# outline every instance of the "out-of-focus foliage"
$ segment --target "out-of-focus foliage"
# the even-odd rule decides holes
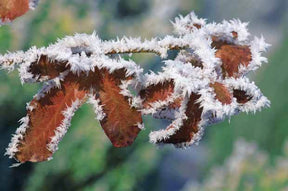
[[[272,190],[283,191],[288,189],[288,140],[284,147],[282,156],[279,156],[275,158],[274,164],[271,165],[268,154],[264,152],[260,151],[256,144],[246,142],[241,139],[235,143],[232,155],[228,158],[223,166],[212,169],[210,175],[204,180],[202,184],[192,183],[188,184],[184,190],[191,191],[195,191],[199,190],[204,191],[234,191],[238,190],[240,191],[245,190],[258,191],[256,190],[267,191]]]

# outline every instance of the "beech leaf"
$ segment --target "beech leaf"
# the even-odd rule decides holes
[[[195,94],[191,94],[189,99],[188,99],[187,103],[183,102],[182,104],[184,104],[185,111],[183,111],[185,116],[181,118],[181,122],[177,121],[180,119],[176,119],[171,125],[169,125],[167,129],[163,131],[163,130],[158,131],[150,133],[150,138],[152,142],[157,144],[162,143],[169,143],[174,144],[180,146],[184,146],[192,144],[194,138],[196,140],[195,136],[199,131],[199,124],[201,120],[201,117],[203,109],[200,107],[200,103],[196,101],[201,97],[199,95]]]
[[[249,65],[252,60],[252,56],[251,51],[249,46],[245,45],[238,45],[231,43],[233,42],[228,42],[221,40],[217,37],[212,37],[213,42],[211,46],[217,49],[216,53],[216,57],[220,58],[222,62],[222,68],[223,76],[226,77],[239,77],[239,73],[238,75],[240,65],[242,65],[246,67]],[[236,33],[233,33],[233,37],[234,35]]]
[[[119,87],[124,79],[129,80],[125,75],[125,69],[115,71],[111,74],[106,70],[103,71],[103,79],[99,93],[96,97],[96,99],[100,99],[100,102],[103,107],[103,111],[106,115],[103,120],[100,120],[101,125],[107,135],[112,143],[116,147],[123,147],[131,145],[134,141],[141,129],[139,128],[142,124],[142,119],[141,112],[135,108],[131,107],[129,103],[128,98],[120,93],[121,91],[120,87]]]
[[[58,143],[62,138],[70,125],[71,119],[74,113],[85,100],[87,92],[79,89],[79,84],[73,82],[73,75],[69,75],[61,84],[61,88],[53,87],[47,92],[39,92],[42,96],[34,98],[29,105],[28,110],[28,121],[26,129],[26,132],[23,132],[23,136],[17,144],[17,151],[15,155],[15,158],[22,163],[28,161],[35,162],[48,160],[56,150]],[[46,91],[45,87],[43,90]]]

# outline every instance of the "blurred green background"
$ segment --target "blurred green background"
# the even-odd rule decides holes
[[[3,55],[6,51],[25,50],[34,45],[38,47],[46,46],[65,36],[83,32],[88,33],[96,31],[102,39],[110,39],[125,35],[135,37],[139,36],[146,38],[171,34],[173,30],[170,21],[179,14],[186,14],[193,10],[201,17],[207,18],[209,22],[235,18],[250,22],[249,28],[252,35],[263,35],[272,46],[265,55],[269,58],[269,63],[250,76],[271,101],[271,107],[255,114],[242,114],[232,117],[230,123],[226,121],[207,128],[200,145],[184,150],[178,150],[171,146],[167,146],[159,148],[149,143],[148,134],[153,129],[166,127],[163,122],[146,117],[145,122],[146,130],[141,132],[133,146],[126,148],[113,148],[97,122],[90,106],[85,105],[79,109],[73,119],[71,127],[59,146],[59,150],[55,153],[53,161],[34,164],[27,163],[17,168],[9,168],[15,161],[9,160],[7,156],[0,156],[0,191],[17,190],[37,191],[64,190],[104,190],[126,191],[133,190],[169,191],[180,190],[209,190],[210,183],[214,181],[220,184],[220,190],[275,190],[288,190],[288,151],[284,149],[284,144],[288,139],[288,32],[288,0],[246,0],[242,1],[232,0],[177,0],[41,0],[37,9],[16,20],[10,25],[0,27],[0,51]],[[21,85],[17,72],[0,71],[0,151],[4,153],[13,133],[19,125],[17,121],[25,115],[25,105],[39,89],[40,84],[29,84]],[[133,56],[133,59],[147,70],[159,70],[162,65],[159,58],[153,55],[140,55]],[[251,155],[243,153],[256,145]],[[233,168],[233,165],[237,167],[241,166],[241,170]],[[230,177],[229,173],[238,175]],[[221,182],[219,177],[226,181]]]

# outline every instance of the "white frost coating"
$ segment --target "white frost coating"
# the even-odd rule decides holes
[[[133,95],[129,89],[129,87],[131,87],[136,90],[137,90],[137,87],[136,87],[138,84],[137,80],[122,80],[121,83],[122,84],[118,87],[122,90],[119,93],[128,98],[129,105],[132,107],[136,108],[140,108],[142,107],[142,103],[143,101],[140,96],[134,95]]]
[[[29,127],[29,116],[26,116],[19,120],[19,121],[21,124],[19,128],[16,131],[11,140],[11,141],[6,149],[5,155],[7,155],[10,157],[8,158],[13,158],[18,151],[18,148],[17,148],[20,142],[23,138],[25,135],[26,131]]]
[[[204,36],[212,36],[210,35],[220,36],[227,40],[232,41],[234,41],[238,43],[242,43],[248,40],[249,33],[247,29],[248,23],[243,23],[238,19],[236,19],[228,21],[225,20],[221,23],[210,23],[206,24],[206,19],[200,19],[196,16],[194,12],[193,12],[184,17],[180,15],[180,16],[176,18],[174,24],[173,22],[174,29],[178,34],[183,35],[194,33],[202,33],[206,35]],[[201,26],[200,30],[194,27],[193,29],[193,24],[197,24]],[[237,34],[237,39],[233,40],[233,36],[232,32],[236,32]]]
[[[250,35],[247,29],[248,23],[242,23],[239,19],[236,19],[228,21],[225,20],[221,23],[218,24],[214,23],[210,23],[200,29],[203,30],[205,34],[210,36],[212,35],[221,37],[221,39],[228,41],[233,42],[237,44],[241,44],[245,43],[248,39],[249,35]],[[235,32],[237,33],[237,37],[235,38],[233,37],[233,33],[231,32]]]
[[[188,95],[189,97],[192,92],[196,92],[203,88],[207,87],[209,85],[210,79],[206,77],[201,68],[195,67],[190,64],[177,61],[167,60],[163,68],[163,72],[160,72],[157,74],[154,73],[146,74],[144,80],[144,87],[147,87],[151,85],[155,85],[160,83],[164,83],[166,81],[172,81],[174,84],[174,91],[169,97],[162,101],[156,101],[149,104],[151,106],[148,108],[142,109],[142,114],[146,115],[149,114],[155,114],[162,108],[168,105],[178,98]]]
[[[19,52],[12,53],[8,53],[4,55],[0,55],[0,61],[1,65],[0,68],[6,70],[11,71],[15,69],[15,65],[22,63],[23,59],[27,56],[26,55],[23,51],[17,51]],[[1,27],[1,22],[0,25]]]
[[[251,100],[244,104],[237,104],[237,107],[240,111],[245,112],[255,112],[262,109],[262,108],[269,107],[270,105],[270,101],[264,96],[260,90],[254,83],[255,82],[250,82],[248,78],[245,77],[237,79],[231,78],[229,78],[224,80],[224,83],[231,88],[245,91],[247,95],[247,96],[251,97]]]
[[[172,22],[175,32],[182,35],[184,34],[191,33],[191,30],[194,24],[201,25],[199,26],[204,26],[206,23],[206,19],[198,18],[194,12],[191,12],[191,13],[184,17],[181,14],[180,16],[175,18],[175,22]],[[193,30],[197,30],[198,29],[194,27]]]
[[[239,68],[239,73],[243,75],[244,75],[248,72],[257,70],[260,66],[261,68],[262,63],[266,63],[268,62],[267,58],[263,57],[261,54],[264,52],[266,52],[267,48],[271,45],[266,43],[263,36],[259,37],[261,38],[254,37],[254,39],[249,43],[252,59],[248,66],[246,67],[243,66]]]
[[[146,40],[142,41],[141,38],[130,38],[124,37],[121,39],[106,41],[105,40],[102,44],[103,51],[106,53],[119,53],[148,52],[152,52],[158,54],[163,58],[167,58],[168,54],[167,55],[168,50],[172,49],[175,47],[182,47],[189,46],[190,41],[189,43],[180,37],[171,36],[167,35],[162,39],[158,39],[154,38],[150,40]]]
[[[10,23],[11,21],[12,20],[5,18],[6,19],[1,19],[0,17],[0,28],[2,25],[6,25]]]
[[[61,87],[61,81],[63,81],[68,74],[69,72],[70,71],[66,71],[62,73],[61,72],[59,76],[53,79],[46,82],[45,83],[41,90],[33,97],[34,99],[39,100],[42,98],[53,89],[56,88],[60,89]]]
[[[236,98],[232,98],[232,102],[229,104],[222,104],[216,97],[216,95],[213,88],[209,87],[205,88],[207,89],[202,89],[199,91],[200,97],[198,100],[200,104],[200,106],[201,108],[202,106],[204,115],[207,113],[213,113],[216,119],[221,120],[229,116],[235,115],[237,111],[238,104],[236,100]]]
[[[156,144],[161,141],[167,139],[171,136],[175,134],[181,127],[183,124],[183,120],[186,119],[187,119],[187,117],[185,113],[189,99],[186,97],[183,102],[178,112],[175,113],[175,119],[170,125],[172,128],[155,131],[150,133],[149,135],[150,141],[151,143]]]
[[[103,110],[103,105],[101,105],[101,101],[98,99],[96,99],[94,94],[90,94],[87,103],[89,103],[93,106],[94,112],[96,115],[96,119],[100,121],[104,119],[106,115]]]
[[[51,139],[50,143],[47,145],[47,149],[53,153],[58,150],[58,146],[59,142],[60,142],[70,126],[72,118],[73,117],[75,113],[82,104],[82,102],[78,99],[72,103],[70,107],[69,105],[63,113],[62,113],[64,117],[63,122],[62,120],[61,125],[54,130],[55,134]]]
[[[204,87],[209,83],[210,79],[206,77],[201,68],[192,66],[191,64],[185,63],[179,61],[167,60],[164,67],[162,68],[163,72],[159,72],[158,75],[152,72],[150,74],[146,74],[145,77],[145,87],[147,87],[153,84],[163,83],[164,81],[168,81],[172,80],[174,84],[174,92],[178,94],[186,95],[186,94],[190,95],[191,93],[196,91]]]
[[[133,75],[136,79],[140,80],[141,76],[143,72],[143,69],[134,62],[135,61],[129,60],[130,61],[125,60],[120,57],[119,57],[116,59],[112,59],[107,56],[98,57],[96,56],[91,56],[90,61],[91,59],[91,68],[98,67],[99,69],[106,68],[104,69],[108,69],[109,72],[112,73],[116,70],[121,69],[125,69],[126,71],[126,77],[131,76]]]
[[[180,96],[175,93],[173,93],[173,94],[164,100],[162,101],[154,101],[156,102],[149,103],[149,107],[141,110],[141,113],[144,115],[152,114],[152,115],[156,114],[157,116],[157,114],[161,109],[162,108],[166,106],[167,106],[172,103],[178,98],[180,98],[178,97]]]

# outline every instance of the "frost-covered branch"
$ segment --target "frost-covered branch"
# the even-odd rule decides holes
[[[66,37],[47,47],[38,48],[33,47],[26,51],[21,51],[0,56],[0,64],[3,69],[12,70],[19,67],[20,79],[24,83],[44,82],[44,86],[27,106],[27,114],[8,147],[6,154],[22,163],[28,161],[42,161],[50,159],[57,148],[59,142],[67,131],[75,111],[85,102],[92,104],[96,116],[109,139],[115,147],[122,147],[131,145],[140,131],[144,129],[142,115],[151,115],[156,118],[171,120],[170,124],[166,129],[150,132],[150,142],[157,144],[173,144],[177,147],[186,147],[199,142],[206,127],[215,123],[242,112],[255,112],[270,105],[269,100],[264,96],[256,85],[247,78],[246,74],[257,69],[267,60],[262,54],[268,46],[265,42],[263,37],[250,38],[247,28],[247,23],[243,23],[238,20],[224,21],[220,23],[206,23],[206,19],[199,19],[193,12],[184,17],[178,16],[173,24],[175,31],[175,35],[168,35],[162,39],[142,40],[138,38],[125,38],[114,40],[102,41],[95,33],[91,35],[81,34]],[[125,60],[120,56],[127,53],[154,53],[160,55],[164,63],[161,72],[143,73],[143,69],[132,60]],[[168,50],[177,50],[177,57],[172,60],[167,59]]]
[[[129,38],[123,37],[125,38],[109,41],[107,41],[103,42],[103,47],[105,54],[119,54],[144,53],[154,53],[162,57],[162,58],[166,58],[167,56],[167,51],[170,50],[180,50],[184,49],[189,48],[189,42],[185,41],[185,38],[172,36],[167,36],[164,38],[159,40],[157,39],[147,40],[141,41],[141,39],[139,38]]]
[[[38,49],[33,47],[29,50],[25,52],[21,51],[14,53],[9,53],[0,57],[0,66],[4,69],[13,70],[15,65],[21,64],[27,60],[27,55],[34,56],[35,59],[39,55],[43,54],[44,52],[48,55],[60,50],[59,54],[63,54],[62,50],[68,52],[71,56],[83,53],[89,56],[94,55],[101,55],[122,54],[145,53],[153,53],[165,58],[167,57],[167,52],[170,50],[180,50],[189,48],[189,42],[187,39],[189,35],[183,36],[185,37],[168,36],[162,39],[158,39],[146,40],[143,41],[139,38],[129,38],[125,37],[121,39],[106,41],[101,41],[95,32],[91,35],[81,34],[77,34],[74,36],[67,37],[63,39],[58,41],[57,43],[46,48],[42,48]],[[61,56],[57,54],[57,57],[61,60]]]

